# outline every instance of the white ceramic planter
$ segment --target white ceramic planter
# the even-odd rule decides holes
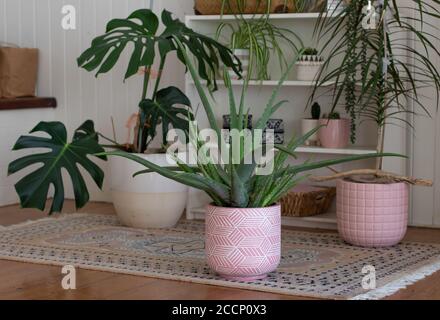
[[[234,49],[233,51],[234,55],[238,57],[242,64],[242,70],[243,68],[242,74],[242,78],[246,78],[248,74],[250,58],[250,51],[247,49]],[[228,71],[231,80],[239,80],[239,78],[232,69],[229,68]]]
[[[122,224],[130,227],[139,228],[166,228],[175,226],[181,217],[186,205],[188,188],[186,186],[163,177],[155,173],[150,173],[138,176],[133,179],[133,174],[146,168],[136,162],[120,157],[111,157],[110,161],[112,182],[111,187],[113,201],[118,217]],[[139,154],[137,155],[156,164],[162,166],[171,166],[176,163],[165,154]],[[184,158],[184,153],[178,156]]]
[[[312,81],[316,80],[324,62],[315,62],[305,61],[301,61],[296,63],[296,76],[297,80],[302,81]]]
[[[306,135],[307,134],[318,127],[319,127],[319,120],[311,119],[302,119],[301,124],[301,130],[302,136]],[[314,145],[318,145],[319,141],[318,132],[317,132],[309,138],[305,143],[307,146]]]

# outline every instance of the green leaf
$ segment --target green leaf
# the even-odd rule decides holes
[[[306,163],[294,166],[289,169],[289,173],[296,174],[313,170],[327,167],[339,164],[368,159],[386,157],[398,157],[405,158],[407,157],[402,155],[391,153],[374,153],[372,154],[360,155],[344,157],[344,158],[335,159],[319,161],[318,162]],[[287,149],[282,151],[290,154]]]
[[[211,195],[213,195],[217,198],[222,199],[224,204],[230,203],[230,191],[228,187],[204,176],[196,173],[178,172],[162,167],[151,162],[136,155],[124,152],[117,151],[115,152],[108,152],[99,154],[99,155],[123,157],[134,161],[163,176],[163,177],[171,179],[175,181],[204,191]]]
[[[39,165],[36,169],[20,180],[15,186],[23,208],[36,208],[44,211],[50,186],[54,186],[54,199],[49,213],[61,212],[65,198],[62,174],[62,169],[65,169],[71,178],[74,191],[76,207],[81,208],[89,201],[88,189],[79,169],[80,166],[89,173],[100,189],[103,185],[104,173],[95,163],[88,159],[88,156],[105,151],[98,143],[98,137],[91,121],[87,121],[75,131],[72,143],[67,143],[67,134],[65,126],[59,122],[41,122],[29,133],[44,132],[50,137],[23,136],[19,138],[13,149],[17,150],[37,148],[49,149],[49,152],[28,155],[14,161],[9,165],[8,174],[13,174],[32,165]],[[106,160],[106,156],[100,156],[101,159]]]
[[[165,10],[162,13],[162,19],[165,29],[161,35],[156,35],[159,27],[159,19],[150,9],[141,9],[134,12],[125,19],[113,19],[107,24],[106,33],[93,39],[91,45],[77,60],[78,66],[90,71],[98,69],[97,75],[108,72],[114,67],[122,53],[129,43],[133,43],[134,47],[125,76],[126,79],[136,74],[140,66],[151,67],[154,63],[156,45],[158,47],[163,61],[168,52],[176,51],[180,61],[184,61],[181,53],[174,44],[172,37],[178,37],[194,54],[199,63],[198,70],[203,79],[207,80],[210,87],[213,82],[215,90],[217,88],[216,79],[220,65],[220,60],[225,65],[232,68],[239,75],[241,71],[241,63],[236,59],[231,50],[210,38],[195,32],[179,20],[172,18],[171,13]]]
[[[179,89],[175,87],[168,87],[157,92],[155,101],[150,99],[146,99],[140,102],[139,106],[141,110],[141,116],[142,120],[145,119],[142,123],[148,122],[150,126],[147,133],[150,137],[154,137],[156,134],[156,125],[160,120],[162,123],[162,139],[165,144],[167,135],[171,125],[176,129],[180,129],[186,132],[189,132],[189,121],[193,119],[192,113],[189,112],[187,108],[181,106],[185,106],[191,108],[191,103],[184,93]]]
[[[139,67],[140,67],[143,61],[141,60],[144,47],[141,39],[140,39],[133,45],[135,46],[131,57],[129,63],[124,79],[128,79],[130,77],[134,75],[139,71]]]
[[[142,22],[142,26],[144,27],[146,31],[152,34],[156,34],[157,31],[159,26],[159,20],[158,18],[151,10],[147,9],[141,9],[132,13],[128,18],[129,19],[138,19]]]

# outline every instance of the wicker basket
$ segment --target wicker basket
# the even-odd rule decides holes
[[[223,14],[252,14],[257,13],[262,14],[267,12],[267,1],[265,0],[257,1],[259,0],[226,0],[224,8]],[[220,15],[222,12],[223,0],[195,0],[195,13],[199,15]],[[243,8],[236,4],[243,3]]]
[[[304,186],[300,185],[293,189],[285,196],[281,200],[282,210],[283,216],[296,217],[305,217],[317,215],[325,213],[328,211],[336,195],[336,188],[332,187],[322,187]]]

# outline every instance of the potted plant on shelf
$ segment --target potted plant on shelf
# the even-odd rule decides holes
[[[235,21],[230,23],[226,22],[221,23],[217,28],[216,39],[219,40],[224,37],[226,32],[230,31],[230,36],[228,45],[241,60],[243,70],[242,74],[244,78],[260,80],[270,80],[270,75],[268,69],[269,62],[272,55],[276,55],[276,57],[279,62],[281,73],[287,68],[287,62],[285,45],[293,52],[297,52],[302,46],[302,40],[292,31],[275,25],[270,22],[265,15],[251,19],[247,19],[237,14]],[[231,79],[235,80],[239,79],[232,69],[230,72]]]
[[[321,119],[319,121],[319,125],[322,126],[318,133],[320,144],[325,148],[332,148],[337,149],[346,148],[349,142],[350,124],[350,120],[345,118],[341,118],[340,113],[332,111],[327,117],[326,115]]]
[[[150,148],[150,144],[158,134],[158,125],[162,126],[160,136],[165,147],[167,133],[171,127],[188,131],[188,121],[193,119],[190,101],[180,89],[173,87],[161,88],[162,71],[170,54],[176,52],[181,58],[181,54],[169,37],[178,37],[194,53],[198,63],[200,75],[207,81],[209,86],[216,88],[215,76],[212,80],[209,74],[216,74],[220,61],[227,65],[235,72],[239,73],[239,63],[228,49],[214,40],[191,30],[177,19],[173,19],[169,11],[163,11],[161,18],[164,29],[162,33],[158,33],[160,20],[151,10],[143,9],[134,12],[126,19],[113,19],[107,25],[106,32],[93,40],[90,47],[78,58],[78,66],[90,72],[96,70],[96,76],[111,71],[125,50],[132,50],[124,80],[137,74],[140,68],[145,69],[143,80],[143,90],[140,99],[134,143],[127,145],[118,144],[107,138],[103,137],[113,144],[109,146],[131,152],[160,166],[167,165],[170,160],[166,156],[164,148],[158,150]],[[122,159],[113,158],[110,163],[112,199],[119,218],[125,225],[140,228],[154,227],[159,228],[174,226],[183,213],[187,198],[187,186],[153,173],[135,178],[131,175],[140,168],[135,163]],[[79,203],[87,202],[88,194],[82,189],[77,189],[83,195],[76,195]],[[152,75],[155,62],[159,67],[154,80]],[[56,202],[53,210],[61,210]],[[181,159],[186,155],[180,154]]]
[[[271,8],[273,4],[283,0],[195,0],[195,4],[194,8],[196,14],[201,15],[209,15],[232,14],[262,14],[271,12]]]
[[[296,65],[296,74],[297,80],[302,81],[313,81],[317,79],[322,67],[324,63],[324,58],[318,54],[318,50],[315,48],[309,48],[304,49],[304,53],[299,60]]]
[[[311,118],[301,120],[301,131],[302,135],[304,135],[317,128],[320,126],[319,121],[319,120],[321,116],[321,106],[316,102],[312,104],[311,111]],[[315,133],[315,134],[305,141],[305,145],[308,146],[315,146],[319,145],[319,142],[318,133]]]
[[[330,53],[324,67],[334,70],[325,75],[321,75],[314,92],[323,82],[335,80],[333,108],[345,100],[346,111],[352,118],[352,139],[355,134],[355,127],[357,119],[374,121],[378,131],[377,153],[384,152],[384,134],[387,127],[392,124],[402,124],[411,126],[406,116],[420,111],[430,115],[418,100],[422,89],[431,86],[440,89],[440,79],[439,68],[431,62],[440,57],[440,53],[436,47],[438,30],[432,22],[427,22],[427,17],[438,20],[440,12],[437,6],[437,1],[408,1],[414,6],[411,10],[411,15],[394,1],[383,1],[381,5],[374,7],[371,1],[353,0],[331,21],[319,18],[316,30],[320,30],[320,37],[335,38],[344,33],[341,40],[334,44],[329,41],[324,44]],[[406,233],[408,220],[409,185],[432,185],[432,181],[416,179],[383,171],[383,162],[378,159],[375,169],[357,170],[315,179],[321,181],[337,179],[337,203],[338,229],[343,239],[352,244],[363,246],[390,246],[399,243]],[[365,14],[370,16],[369,24],[365,25]],[[413,44],[419,43],[422,49],[418,50]],[[435,27],[436,31],[425,31],[429,28]]]
[[[147,174],[154,172],[183,184],[205,191],[211,198],[213,202],[207,209],[206,230],[206,253],[209,266],[215,271],[227,279],[249,280],[263,278],[268,273],[276,269],[280,260],[281,238],[281,215],[278,200],[296,184],[305,178],[301,175],[311,170],[341,163],[386,155],[374,154],[315,162],[311,161],[290,165],[285,162],[290,155],[295,157],[295,149],[319,129],[314,130],[307,135],[297,139],[293,138],[285,147],[277,146],[280,151],[273,157],[274,152],[270,147],[262,157],[267,157],[267,162],[259,162],[256,157],[247,157],[261,150],[261,142],[262,132],[270,118],[286,101],[276,102],[277,94],[296,60],[291,63],[271,96],[260,118],[253,127],[252,134],[256,139],[246,144],[244,131],[245,103],[246,86],[243,86],[242,99],[236,103],[228,74],[225,74],[225,83],[230,96],[229,104],[231,120],[231,129],[239,131],[238,139],[232,139],[231,146],[224,142],[213,111],[214,105],[201,83],[200,77],[180,38],[171,36],[172,43],[177,47],[190,72],[208,118],[211,128],[218,138],[207,141],[201,137],[195,124],[190,125],[190,143],[197,153],[196,162],[192,165],[188,165],[176,159],[177,166],[162,167],[138,155],[121,151],[104,152],[98,140],[99,135],[94,131],[91,121],[77,130],[71,143],[67,142],[63,124],[56,122],[42,122],[31,132],[44,131],[53,138],[40,138],[31,136],[21,137],[16,144],[15,149],[37,148],[43,146],[51,148],[51,159],[56,158],[56,162],[47,159],[47,154],[35,154],[13,161],[9,167],[9,172],[14,173],[36,162],[45,161],[49,164],[35,170],[17,183],[17,189],[23,206],[44,208],[50,182],[55,186],[55,194],[52,209],[60,209],[63,202],[63,179],[60,168],[67,166],[68,172],[76,175],[72,180],[75,190],[81,191],[76,194],[78,206],[85,204],[83,193],[87,191],[79,171],[72,172],[72,164],[81,163],[94,178],[98,185],[102,185],[102,172],[87,156],[94,156],[102,158],[109,156],[123,157],[138,163],[147,169],[137,174]],[[40,176],[51,177],[43,185],[34,179]],[[221,151],[221,157],[209,146],[217,140],[216,148]],[[251,248],[244,258],[242,251]]]

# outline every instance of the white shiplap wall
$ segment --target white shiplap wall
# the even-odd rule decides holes
[[[7,177],[7,164],[18,155],[10,151],[18,136],[26,133],[40,121],[64,121],[71,135],[74,129],[87,119],[93,119],[98,130],[110,136],[112,135],[110,116],[114,117],[118,140],[125,140],[126,135],[125,124],[128,117],[137,110],[142,85],[141,77],[136,76],[123,83],[123,78],[129,55],[124,56],[114,70],[96,80],[94,75],[76,67],[76,58],[87,48],[94,37],[104,32],[106,23],[112,18],[123,18],[136,9],[153,7],[156,13],[160,13],[164,7],[175,13],[181,19],[192,11],[193,0],[32,0],[0,0],[0,42],[14,43],[22,47],[37,47],[40,51],[40,58],[38,86],[38,96],[55,96],[58,101],[58,108],[54,110],[40,109],[17,111],[0,111],[0,206],[18,202],[13,186],[19,176]],[[184,79],[182,67],[174,61],[170,61],[166,70],[174,70],[168,74],[165,70],[164,84],[173,84],[183,88]],[[61,12],[63,5],[72,5],[76,8],[77,30],[65,30],[60,26],[63,16]],[[92,198],[96,200],[109,200],[108,179],[106,179],[105,193],[101,193],[96,187],[91,187]],[[107,171],[106,164],[102,165]],[[68,190],[68,197],[72,193]]]

